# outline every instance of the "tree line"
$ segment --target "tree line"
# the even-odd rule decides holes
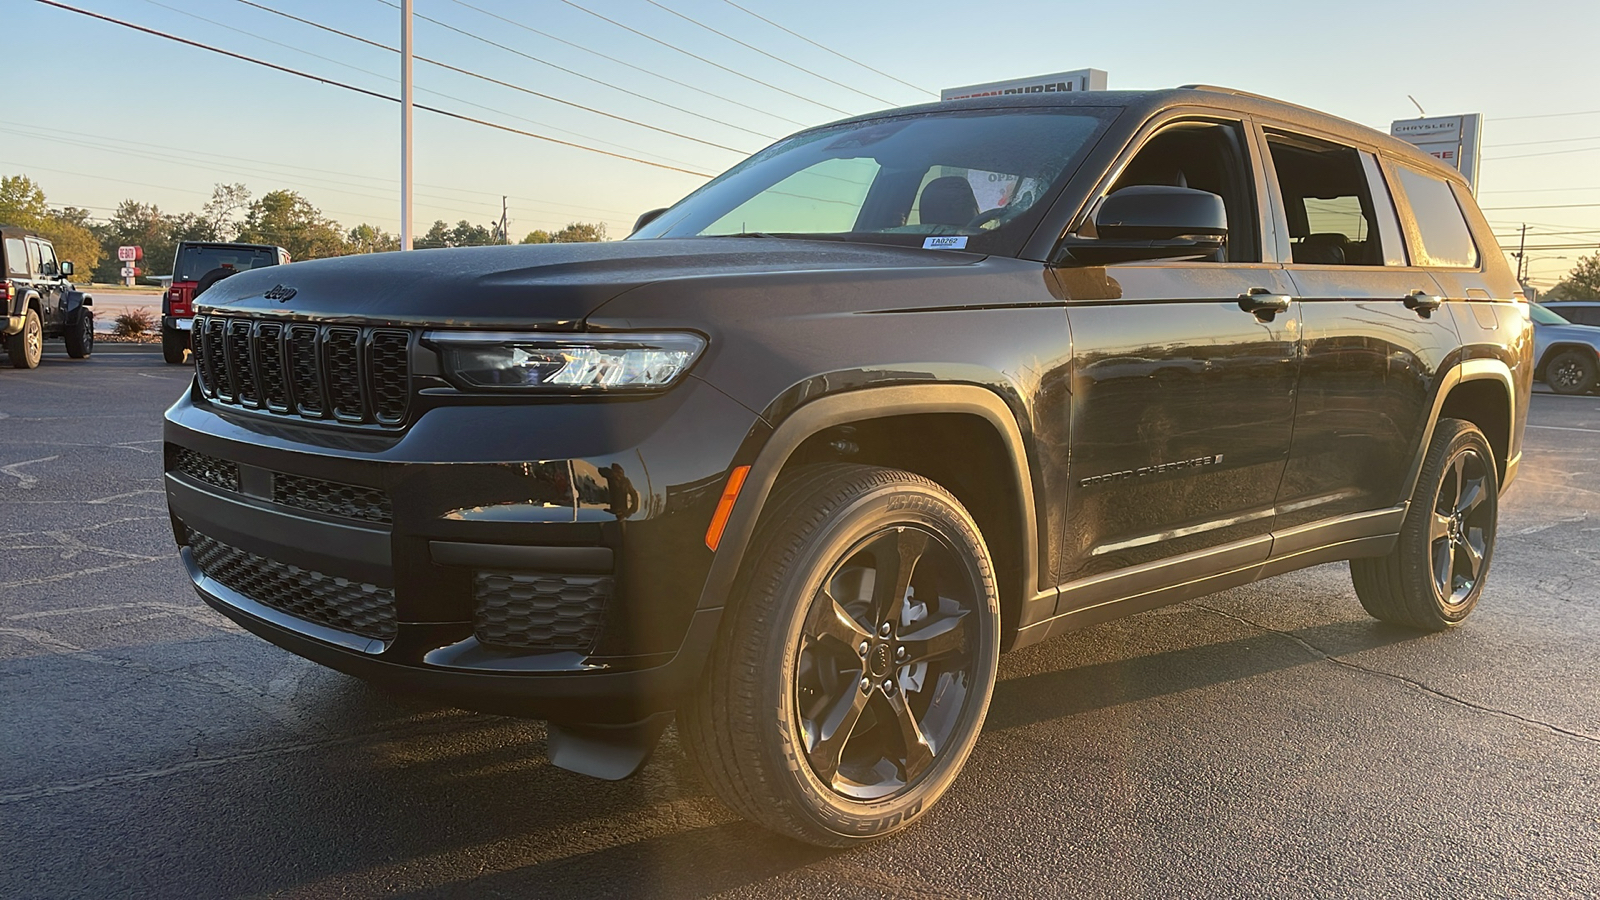
[[[154,204],[124,199],[105,221],[94,221],[86,208],[51,207],[42,188],[25,175],[0,176],[0,224],[31,228],[51,240],[60,259],[74,261],[80,279],[107,283],[117,281],[122,264],[117,258],[118,246],[142,246],[141,274],[152,276],[170,275],[177,245],[183,241],[232,241],[283,246],[295,260],[399,250],[401,238],[366,222],[347,230],[294,190],[274,190],[255,198],[243,184],[216,184],[211,198],[198,212],[166,213]],[[417,249],[508,244],[497,223],[478,225],[462,220],[453,226],[440,219],[413,243]],[[574,223],[556,231],[535,230],[526,236],[521,243],[550,243],[606,241],[605,223]]]

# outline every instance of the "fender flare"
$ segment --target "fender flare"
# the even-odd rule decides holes
[[[777,425],[758,453],[731,512],[700,597],[699,609],[719,608],[728,604],[742,561],[778,475],[798,447],[810,437],[827,428],[869,419],[916,414],[960,414],[976,416],[990,423],[1006,447],[1011,461],[1011,473],[1021,506],[1018,527],[1026,575],[1024,605],[1039,591],[1039,552],[1043,523],[1037,514],[1031,469],[1026,444],[1013,412],[995,391],[969,384],[926,384],[867,388],[819,397],[797,408]]]
[[[1452,391],[1461,384],[1476,381],[1490,381],[1501,385],[1506,393],[1508,405],[1508,432],[1504,436],[1508,457],[1500,474],[1502,491],[1511,480],[1519,460],[1512,456],[1516,443],[1513,439],[1517,421],[1517,393],[1513,374],[1509,366],[1501,359],[1479,358],[1458,362],[1440,376],[1423,436],[1403,483],[1404,489],[1400,502],[1407,502],[1412,497],[1445,402]]]
[[[93,315],[93,302],[91,297],[79,291],[71,290],[63,293],[62,303],[63,307],[65,324],[69,326],[76,325],[82,315]]]

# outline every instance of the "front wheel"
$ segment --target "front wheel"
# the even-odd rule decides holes
[[[1366,610],[1378,620],[1438,632],[1459,624],[1472,612],[1481,596],[1493,551],[1497,524],[1498,474],[1493,453],[1483,433],[1472,423],[1456,419],[1439,420],[1394,549],[1387,557],[1351,560],[1350,568],[1357,595]]]
[[[13,367],[21,369],[32,369],[38,366],[42,358],[42,323],[36,310],[28,308],[23,329],[8,339],[7,350],[10,363]]]
[[[1549,361],[1545,369],[1545,380],[1552,390],[1559,394],[1573,395],[1586,394],[1595,387],[1597,379],[1597,361],[1593,352],[1587,353],[1574,349],[1564,351]]]
[[[972,517],[950,493],[924,478],[901,471],[858,465],[833,464],[802,469],[779,483],[750,548],[741,578],[742,602],[728,613],[702,685],[680,716],[686,748],[721,798],[744,816],[791,837],[825,846],[846,846],[903,829],[930,808],[952,784],[974,746],[989,704],[997,669],[1000,623],[997,592],[989,553]]]
[[[69,327],[64,337],[65,344],[69,357],[76,359],[88,358],[92,354],[94,345],[94,318],[86,312],[80,315],[76,324]]]

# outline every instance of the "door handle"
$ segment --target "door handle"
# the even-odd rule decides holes
[[[1260,315],[1265,314],[1269,316],[1278,313],[1288,311],[1292,301],[1290,296],[1282,294],[1276,294],[1265,288],[1253,287],[1243,294],[1239,295],[1238,300],[1239,305],[1242,310]]]
[[[1430,295],[1426,291],[1418,289],[1403,297],[1403,302],[1406,307],[1425,317],[1442,305],[1443,298],[1436,295]]]

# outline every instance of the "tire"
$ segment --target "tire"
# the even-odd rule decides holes
[[[1554,392],[1569,395],[1586,394],[1595,388],[1597,377],[1597,366],[1596,355],[1576,349],[1568,349],[1551,358],[1544,368],[1544,379]]]
[[[753,540],[738,582],[741,601],[727,613],[699,690],[679,713],[685,748],[716,793],[738,813],[780,833],[821,846],[846,847],[898,831],[928,811],[952,784],[976,742],[993,691],[1000,635],[998,600],[990,557],[975,522],[956,499],[941,487],[909,472],[859,465],[830,464],[803,469],[779,482]],[[914,559],[907,591],[896,588],[903,558]]]
[[[197,283],[190,300],[197,298],[217,283],[235,274],[237,270],[218,267],[203,274]]]
[[[85,310],[79,317],[78,323],[74,326],[70,326],[64,336],[64,340],[69,357],[76,359],[86,359],[93,353],[94,343],[93,317]]]
[[[185,354],[190,345],[189,333],[175,329],[163,328],[161,334],[162,351],[165,362],[169,364],[182,365],[185,361]]]
[[[25,369],[32,369],[38,366],[42,357],[42,325],[37,311],[31,308],[27,310],[23,330],[7,339],[7,350],[10,363],[14,368]]]
[[[1472,423],[1455,419],[1440,419],[1431,442],[1395,550],[1386,557],[1351,560],[1350,569],[1356,592],[1367,613],[1382,621],[1422,630],[1442,631],[1460,624],[1473,611],[1481,596],[1492,559],[1496,529],[1499,483],[1493,453],[1483,433]]]

